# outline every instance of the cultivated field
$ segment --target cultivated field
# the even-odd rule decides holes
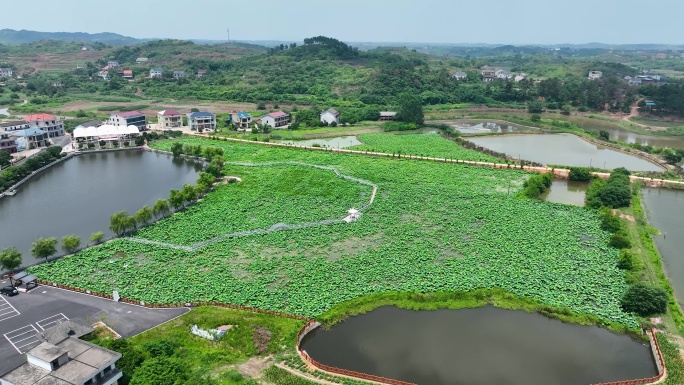
[[[355,222],[232,238],[213,243],[193,252],[121,239],[83,251],[68,258],[31,269],[39,278],[103,292],[119,291],[122,296],[152,302],[219,301],[287,312],[312,317],[324,313],[334,305],[364,295],[391,291],[412,292],[434,292],[496,287],[549,304],[637,328],[636,318],[621,311],[618,301],[627,288],[623,272],[617,268],[618,251],[607,246],[608,234],[601,230],[597,213],[581,208],[524,199],[515,196],[528,174],[517,171],[472,167],[464,165],[358,156],[198,139],[182,139],[183,143],[222,146],[227,161],[247,162],[294,161],[335,167],[342,173],[378,184],[376,202]],[[249,180],[264,182],[262,187],[254,185],[255,194],[232,183],[211,194],[227,197],[231,188],[236,194],[226,205],[240,208],[223,218],[213,213],[215,205],[201,206],[185,215],[189,221],[165,220],[142,231],[150,237],[172,243],[192,242],[200,229],[247,226],[256,213],[258,224],[299,221],[297,210],[285,207],[291,202],[297,209],[307,210],[307,197],[320,194],[322,184],[342,191],[323,195],[324,201],[336,196],[345,207],[359,198],[360,191],[346,185],[337,187],[327,174],[311,173],[311,183],[298,184],[296,190],[287,191],[285,183],[269,181],[275,175],[267,168],[240,169],[229,166],[226,171]],[[168,150],[173,142],[157,142],[153,146]],[[511,195],[506,194],[510,183]]]

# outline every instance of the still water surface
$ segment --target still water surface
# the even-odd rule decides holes
[[[666,271],[674,290],[679,303],[684,306],[684,264],[684,191],[661,188],[642,188],[644,205],[645,203],[649,223],[661,231],[661,235],[653,236],[656,246],[664,262]]]
[[[310,356],[321,363],[337,367],[425,385],[467,384],[472,385],[528,385],[533,384],[556,385],[587,385],[596,383],[650,377],[657,372],[648,346],[625,335],[618,335],[601,328],[567,324],[535,314],[487,307],[473,309],[426,311],[417,312],[390,307],[381,307],[369,313],[351,318],[326,330],[318,329],[304,339],[302,347]]]
[[[624,167],[633,171],[663,171],[661,167],[640,158],[589,143],[573,135],[567,134],[541,135],[530,134],[532,135],[513,135],[478,137],[472,137],[467,139],[480,146],[509,155],[514,157],[549,165],[580,166],[588,167],[590,166],[609,169]]]
[[[58,237],[73,234],[80,236],[83,243],[87,243],[92,232],[103,231],[107,237],[114,234],[108,229],[110,216],[117,211],[125,210],[132,214],[145,205],[152,206],[158,198],[167,198],[170,190],[182,188],[185,183],[194,184],[198,176],[198,165],[184,160],[175,160],[168,155],[132,150],[114,152],[85,154],[68,160],[55,166],[36,176],[18,190],[16,195],[0,199],[0,249],[12,246],[17,247],[23,254],[23,265],[33,264],[36,260],[30,254],[31,243],[38,237]]]
[[[588,182],[577,181],[573,181],[562,179],[554,179],[550,188],[546,192],[542,194],[541,199],[550,202],[568,204],[578,206],[584,206],[585,197],[588,186]]]

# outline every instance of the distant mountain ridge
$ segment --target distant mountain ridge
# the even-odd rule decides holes
[[[90,43],[99,42],[111,45],[131,45],[140,43],[147,40],[130,37],[108,32],[98,33],[93,34],[81,32],[44,32],[24,30],[0,29],[0,44],[13,45],[24,44],[44,40],[72,41],[82,43]]]

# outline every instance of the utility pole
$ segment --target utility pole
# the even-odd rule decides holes
[[[227,42],[230,42],[230,29],[227,29]]]

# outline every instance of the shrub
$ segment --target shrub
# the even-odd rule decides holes
[[[609,243],[609,246],[619,249],[626,249],[630,247],[631,247],[631,243],[627,237],[623,234],[621,233],[617,233],[611,235]]]
[[[613,233],[619,232],[622,228],[622,222],[620,218],[613,214],[612,210],[608,208],[603,208],[600,213],[601,217],[601,229]]]
[[[580,167],[571,167],[570,170],[569,179],[572,181],[587,181],[591,180],[591,174],[589,169],[588,168]]]
[[[536,114],[531,116],[530,120],[534,122],[540,122],[541,120],[541,116]]]
[[[621,250],[619,259],[617,267],[623,270],[634,270],[635,266],[635,258],[633,254],[627,250]]]
[[[666,312],[668,299],[665,291],[658,287],[650,287],[640,283],[632,286],[626,292],[621,301],[621,306],[624,311],[637,314],[641,316],[645,317]]]

